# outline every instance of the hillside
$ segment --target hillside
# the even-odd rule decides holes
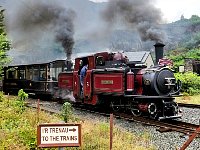
[[[65,1],[57,0],[65,9],[69,9],[75,11],[74,24],[74,44],[73,48],[72,53],[89,52],[104,50],[108,48],[112,50],[113,49],[118,49],[126,51],[153,50],[153,46],[155,43],[155,41],[142,41],[138,33],[135,29],[127,28],[121,24],[123,22],[119,22],[114,26],[108,26],[102,18],[102,13],[107,7],[107,3],[96,3],[86,0],[71,0]],[[56,59],[64,59],[66,56],[62,47],[54,41],[52,37],[52,33],[47,33],[51,30],[41,31],[45,34],[38,34],[33,40],[25,38],[27,35],[27,38],[30,34],[23,36],[27,33],[21,33],[15,30],[8,30],[10,39],[14,42],[16,40],[22,39],[18,44],[13,46],[13,50],[12,50],[7,54],[14,58],[15,62],[24,62],[29,61],[30,63],[37,62],[37,60],[49,61]],[[165,33],[165,38],[162,42],[166,45],[165,50],[175,49],[179,47],[190,48],[194,47],[198,47],[200,43],[200,33],[199,35],[200,27],[200,18],[194,14],[190,19],[185,19],[182,15],[182,18],[175,22],[167,24],[161,24],[159,27],[161,32]],[[7,24],[14,16],[18,17],[16,12],[18,5],[21,8],[25,9],[29,8],[29,4],[24,2],[12,0],[7,1],[3,0],[0,3],[6,10],[6,14]],[[32,9],[28,9],[29,13],[32,13],[33,15],[37,15],[37,11],[33,11]],[[34,28],[28,29],[34,32],[39,32]],[[12,29],[17,29],[16,27]]]

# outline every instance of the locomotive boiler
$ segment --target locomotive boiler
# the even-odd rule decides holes
[[[108,52],[100,52],[84,57],[76,58],[75,61],[74,70],[63,73],[59,75],[60,79],[58,79],[59,84],[58,91],[69,91],[72,92],[74,98],[76,102],[93,105],[98,105],[106,109],[112,108],[115,111],[125,110],[130,110],[131,113],[136,116],[147,116],[154,119],[180,118],[179,112],[179,108],[176,102],[174,97],[179,95],[179,93],[181,86],[181,82],[176,80],[172,71],[169,67],[157,64],[151,67],[133,61],[130,56],[135,54],[133,52],[129,52],[128,57],[122,53]],[[80,82],[80,71],[82,67],[88,63],[88,69],[85,76],[84,81],[83,87],[81,87]],[[160,59],[157,57],[162,57],[163,49],[163,44],[159,43],[154,45],[156,53],[156,60]],[[62,98],[57,94],[60,92],[57,92],[56,97]]]

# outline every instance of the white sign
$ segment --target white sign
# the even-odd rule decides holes
[[[73,146],[80,146],[81,144],[81,125],[79,124],[43,124],[38,126],[38,146],[41,147],[56,147]]]

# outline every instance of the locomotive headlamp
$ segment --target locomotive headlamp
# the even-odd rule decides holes
[[[175,86],[175,78],[165,78],[166,83],[164,84],[168,86],[168,88],[169,90],[171,86]]]
[[[175,85],[175,78],[165,78],[165,79],[167,83],[164,85]]]

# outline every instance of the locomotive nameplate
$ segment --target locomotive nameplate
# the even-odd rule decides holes
[[[101,80],[101,84],[113,84],[113,80]]]
[[[112,74],[110,73],[108,74],[94,74],[94,92],[103,92],[110,93],[115,92],[115,93],[117,92],[122,93],[123,91],[124,84],[123,83],[123,73],[116,74],[112,73]]]
[[[62,80],[63,83],[69,83],[69,80]]]

